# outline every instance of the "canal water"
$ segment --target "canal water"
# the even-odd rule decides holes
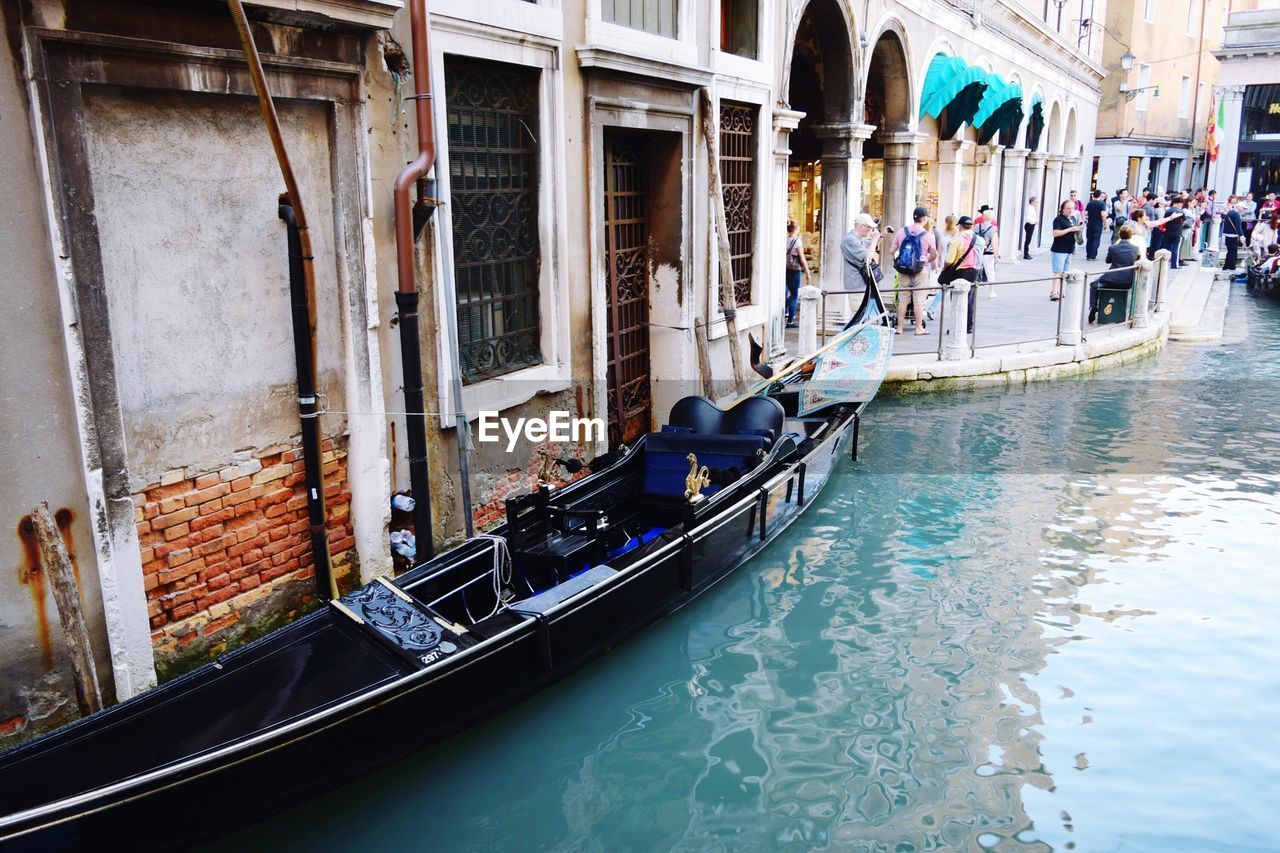
[[[1280,657],[1275,636],[1280,604],[1280,307],[1248,296],[1242,287],[1234,294],[1224,341],[1206,347],[1174,344],[1152,360],[1085,380],[878,401],[864,427],[862,461],[843,464],[818,503],[774,544],[710,592],[557,686],[448,742],[221,842],[222,849],[427,849],[444,851],[1059,850],[1280,850]]]

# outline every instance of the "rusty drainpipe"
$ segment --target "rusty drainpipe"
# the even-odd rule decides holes
[[[315,280],[312,248],[302,200],[282,136],[279,120],[266,81],[262,65],[241,0],[228,0],[228,6],[236,25],[265,122],[287,190],[280,200],[279,215],[287,222],[289,233],[289,249],[296,361],[298,369],[298,399],[307,490],[309,520],[317,594],[322,601],[338,597],[332,573],[327,536],[321,435],[317,389]]]
[[[419,294],[415,280],[415,234],[414,211],[410,203],[410,189],[432,170],[436,157],[431,87],[428,24],[425,0],[409,0],[414,90],[414,100],[418,142],[418,156],[400,173],[394,184],[394,200],[398,285],[395,297],[398,311],[406,419],[406,439],[411,489],[415,498],[414,521],[418,561],[429,559],[434,553],[429,472],[425,425],[426,421],[419,332]],[[420,188],[418,211],[429,218],[434,208]]]

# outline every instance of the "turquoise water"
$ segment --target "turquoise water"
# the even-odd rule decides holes
[[[648,850],[1280,850],[1280,657],[1274,636],[1280,602],[1280,307],[1253,299],[1241,289],[1233,295],[1226,340],[1211,346],[1174,345],[1148,362],[1089,380],[878,402],[864,428],[862,462],[844,463],[817,505],[771,546],[707,595],[555,687],[442,745],[223,841],[223,849]]]

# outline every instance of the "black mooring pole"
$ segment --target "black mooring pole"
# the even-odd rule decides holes
[[[327,535],[322,449],[314,349],[303,267],[304,258],[293,208],[283,197],[279,209],[279,216],[287,224],[291,308],[295,358],[297,371],[298,399],[310,534],[314,563],[316,590],[320,601],[329,601],[335,594]]]

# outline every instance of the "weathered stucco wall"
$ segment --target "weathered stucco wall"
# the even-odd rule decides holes
[[[46,500],[65,522],[64,537],[74,552],[101,684],[109,695],[113,689],[100,594],[87,516],[68,367],[62,344],[62,320],[37,176],[29,114],[11,43],[0,50],[0,199],[0,257],[3,261],[5,308],[0,313],[0,491],[0,695],[0,747],[77,715],[66,653],[52,596],[39,568],[33,538],[21,522],[37,501]],[[0,33],[9,25],[7,6],[0,5]]]
[[[277,197],[284,186],[254,100],[198,94],[122,94],[108,90],[87,96],[86,115],[97,219],[103,246],[114,356],[133,489],[157,481],[169,469],[185,467],[202,471],[217,468],[237,450],[266,447],[298,433],[285,226],[277,215]],[[340,314],[335,254],[328,114],[323,105],[288,103],[279,112],[310,222],[316,262],[317,342],[323,392],[342,410]],[[327,434],[340,434],[345,428],[341,416],[329,416],[323,425]]]

